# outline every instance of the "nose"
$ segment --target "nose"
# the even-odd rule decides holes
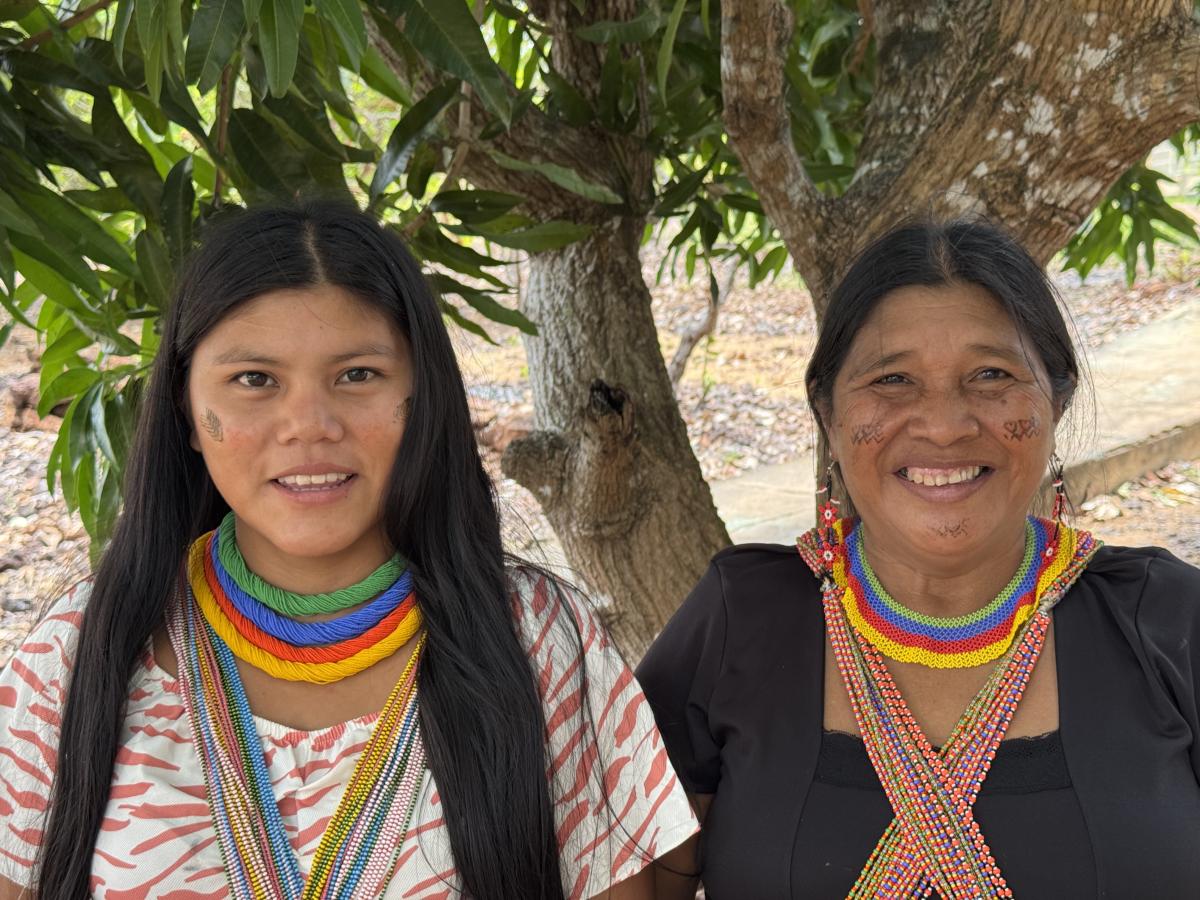
[[[981,432],[981,425],[971,400],[961,388],[957,386],[951,388],[922,391],[911,412],[908,428],[911,435],[929,442],[937,446],[950,446],[960,441],[978,437]]]
[[[277,408],[278,422],[276,430],[277,440],[283,444],[296,442],[305,444],[341,440],[345,432],[334,397],[320,385],[293,384],[289,385]]]

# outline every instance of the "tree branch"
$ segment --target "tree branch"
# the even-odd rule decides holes
[[[20,50],[34,49],[49,40],[60,31],[65,31],[93,17],[103,10],[112,5],[117,0],[100,0],[98,2],[77,12],[60,22],[56,26],[42,31],[26,38],[17,45]]]
[[[781,0],[742,0],[722,4],[721,65],[725,125],[746,173],[757,191],[765,212],[780,233],[798,269],[808,277],[820,268],[817,244],[824,227],[825,200],[809,178],[793,142],[785,99],[784,67],[794,23],[790,12]]]

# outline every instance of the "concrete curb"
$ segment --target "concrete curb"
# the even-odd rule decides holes
[[[1173,460],[1200,458],[1200,418],[1132,443],[1113,448],[1098,456],[1067,465],[1065,469],[1065,481],[1072,500],[1077,503],[1102,494],[1110,493],[1119,485],[1165,465]]]

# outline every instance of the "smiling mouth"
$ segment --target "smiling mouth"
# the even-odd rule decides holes
[[[320,475],[295,475],[274,479],[272,481],[288,490],[300,492],[317,492],[334,490],[344,485],[356,476],[348,473],[329,473]]]
[[[898,470],[897,474],[902,478],[914,484],[933,487],[971,482],[993,471],[991,467],[974,465],[960,467],[946,468],[905,467]]]

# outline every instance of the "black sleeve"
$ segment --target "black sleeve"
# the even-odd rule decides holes
[[[1192,733],[1191,757],[1193,769],[1200,781],[1200,570],[1180,560],[1164,549],[1148,565],[1137,612],[1137,629],[1147,656],[1153,661],[1157,674],[1175,706],[1187,721]]]
[[[709,728],[708,707],[723,663],[727,621],[723,579],[718,566],[714,563],[677,611],[650,648],[635,672],[649,701],[672,762],[687,791],[694,794],[715,794],[720,774],[720,749]]]

